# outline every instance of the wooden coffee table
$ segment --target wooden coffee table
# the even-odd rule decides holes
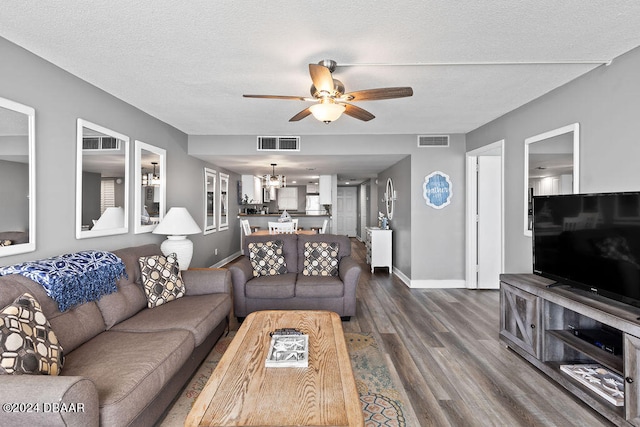
[[[363,413],[345,341],[340,318],[336,313],[325,311],[261,311],[250,314],[245,320],[196,401],[185,422],[186,426],[364,426]],[[278,328],[297,328],[309,335],[309,366],[305,368],[265,368],[265,361],[271,340],[269,333]]]

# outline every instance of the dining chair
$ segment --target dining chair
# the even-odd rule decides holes
[[[293,223],[293,230],[295,233],[298,229],[298,223],[299,219],[297,218],[293,218],[291,222]]]
[[[269,229],[269,233],[271,234],[294,233],[294,226],[293,222],[268,222]]]
[[[323,223],[323,225],[320,231],[320,234],[324,234],[326,233],[326,229],[328,224],[328,219],[325,219]]]

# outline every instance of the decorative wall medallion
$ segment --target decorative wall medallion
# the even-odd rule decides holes
[[[442,209],[450,204],[452,196],[452,184],[449,176],[441,171],[435,171],[426,176],[423,185],[423,196],[425,199],[427,205],[436,209]]]

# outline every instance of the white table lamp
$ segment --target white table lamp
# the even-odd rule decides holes
[[[193,253],[193,244],[186,236],[190,234],[196,234],[201,232],[201,230],[189,213],[185,207],[172,207],[153,231],[154,234],[162,234],[167,235],[167,239],[161,245],[161,249],[164,255],[175,253],[181,270],[185,270],[189,268]]]

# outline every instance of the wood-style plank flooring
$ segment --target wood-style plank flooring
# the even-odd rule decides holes
[[[400,391],[408,404],[407,426],[609,426],[609,422],[565,391],[498,341],[499,321],[499,294],[497,290],[435,289],[411,289],[384,269],[377,269],[374,275],[365,263],[365,246],[352,238],[352,256],[364,265],[357,293],[357,315],[343,325],[345,332],[371,332],[387,358],[392,373],[403,387]]]

